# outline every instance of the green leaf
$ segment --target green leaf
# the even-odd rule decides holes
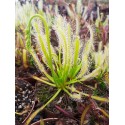
[[[78,57],[79,57],[80,45],[80,41],[78,37],[76,37],[75,41],[75,45],[74,49],[75,47],[74,52],[74,65],[77,65]]]

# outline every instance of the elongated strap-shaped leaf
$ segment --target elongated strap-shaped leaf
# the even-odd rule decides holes
[[[23,65],[26,69],[28,67],[27,60],[27,52],[24,48],[23,51]]]
[[[97,18],[95,23],[98,28],[99,26],[99,25],[101,21],[100,12],[99,11],[99,7],[97,7]]]
[[[89,41],[92,43],[94,42],[94,36],[92,28],[90,24],[86,22],[87,23],[85,23],[90,32],[90,37]],[[91,47],[93,48],[90,48],[94,50],[94,46],[95,45],[91,44],[92,46]]]
[[[76,8],[76,12],[80,15],[82,11],[82,0],[77,0]]]
[[[68,58],[72,56],[72,44],[71,39],[72,41],[71,35],[72,37],[72,32],[71,27],[69,23],[67,23],[67,31],[66,35],[67,41],[67,61],[69,65],[69,71],[72,65],[72,58]]]
[[[28,112],[28,110],[25,110],[21,112],[15,112],[15,114],[20,116]]]
[[[69,16],[73,19],[75,18],[75,16],[73,10],[71,10],[69,6],[66,5],[66,8]]]
[[[31,18],[28,24],[28,26],[26,32],[26,40],[27,38],[26,46],[27,50],[31,53],[31,47],[32,49],[31,44],[31,37],[30,30],[31,22],[33,19],[38,17],[39,18],[40,18],[44,25],[45,32],[46,38],[48,49],[48,54],[49,54],[47,58],[48,58],[48,61],[49,67],[51,71],[53,78],[56,74],[54,71],[52,63],[52,54],[51,49],[50,38],[50,34],[48,26],[46,21],[43,16],[42,16],[38,14],[37,14],[32,17]],[[32,54],[34,54],[33,52]],[[45,74],[46,76],[46,73]]]
[[[73,84],[79,82],[80,84],[80,81],[74,78],[74,79],[69,80],[71,81],[66,82],[66,86],[67,85]]]
[[[77,78],[81,78],[84,74],[88,72],[89,64],[89,58],[88,60],[89,56],[90,52],[91,52],[92,46],[92,42],[89,40],[85,45],[84,50],[82,54],[83,54],[82,57],[82,64],[83,64],[81,69],[77,77]]]
[[[69,77],[69,70],[70,66],[71,65],[67,64],[64,69],[63,72],[62,76],[64,83],[66,82]]]
[[[93,99],[103,102],[108,102],[110,101],[106,98],[97,96],[90,96],[90,95],[79,91],[74,88],[73,92],[75,92],[84,96],[91,97]],[[68,86],[66,88],[72,91],[72,88]]]
[[[80,41],[78,37],[76,37],[75,41],[74,45],[75,43],[74,48],[74,65],[77,65],[78,57],[79,59],[80,46]]]
[[[103,102],[108,102],[110,101],[106,98],[97,96],[91,96],[88,94],[81,92],[81,95],[85,96],[90,97],[93,99]],[[77,90],[76,92],[78,92]]]
[[[98,51],[102,51],[103,45],[103,43],[101,42],[99,42]]]
[[[91,106],[92,105],[88,105],[88,107],[87,105],[83,111],[81,118],[80,125],[84,125],[85,117]]]
[[[31,48],[30,51],[30,53],[32,56],[40,71],[43,72],[45,71],[43,64],[39,61],[37,54],[36,54],[34,49]]]
[[[41,117],[40,121],[40,125],[45,125],[43,119]]]
[[[63,53],[63,57],[64,61],[63,59],[64,66],[64,68],[67,62],[67,43],[65,35],[62,29],[58,29],[59,34],[60,32],[60,37],[61,37],[63,41],[61,42],[63,42],[62,47]]]
[[[45,74],[48,79],[53,82],[54,82],[53,78],[48,74],[44,68],[43,64],[39,61],[39,60],[36,53],[35,53],[33,48],[31,47],[29,48],[28,48],[30,53],[32,56],[36,64],[41,72]]]
[[[72,95],[68,90],[64,88],[63,90],[71,97],[72,97]]]
[[[70,24],[65,20],[67,19],[60,17],[62,16],[57,16],[55,19],[55,24],[54,22],[53,29],[54,29],[56,34],[57,34],[57,36],[59,44],[59,51],[63,50],[62,51],[62,63],[64,67],[67,65],[65,64],[70,64],[71,62],[71,58],[68,57],[72,56],[71,53],[71,39],[72,33]],[[63,69],[65,70],[65,68]]]
[[[70,42],[66,40],[66,37],[62,29],[58,28],[58,32],[60,33],[60,36],[62,40],[63,44],[61,46],[63,47],[61,47],[63,51],[63,63],[62,61],[63,65],[63,72],[62,76],[64,79],[65,80],[68,74],[70,63],[69,57],[67,56],[71,55],[68,53],[70,53],[69,48],[68,42]]]
[[[84,53],[86,55],[90,55],[88,54],[92,51],[91,48],[92,50],[92,45],[93,45],[91,40],[88,40],[90,41],[86,41],[88,42],[86,43],[84,48],[83,55],[84,57]]]
[[[39,78],[36,76],[32,76],[32,78],[39,81],[51,86],[56,87],[56,85],[54,85],[54,84],[44,80],[45,79]]]
[[[74,65],[70,71],[69,77],[72,79],[74,79],[75,77],[75,80],[78,73],[82,67],[82,63],[79,63],[81,64],[77,64],[75,67]]]
[[[25,45],[22,38],[20,33],[17,32],[17,38],[19,42],[18,45],[19,43],[20,47],[24,48]]]
[[[82,63],[81,69],[78,75],[77,74],[77,79],[82,78],[82,77],[88,70],[88,56],[86,55],[84,55]]]
[[[61,46],[59,46],[59,58],[58,56],[59,64],[60,69],[62,67],[61,60]]]
[[[102,112],[105,116],[109,118],[109,114],[104,110],[100,108],[95,108]]]
[[[38,8],[39,10],[43,10],[43,0],[39,0],[38,4]]]
[[[78,16],[76,19],[76,35],[78,36],[79,35],[80,27],[80,22]]]
[[[104,102],[109,102],[109,99],[107,98],[96,96],[91,96],[91,98],[92,98],[99,101]]]
[[[40,31],[40,30],[37,23],[35,23],[34,26],[37,33],[37,38],[39,42],[38,41],[38,45],[40,42],[40,48],[42,51],[43,55],[45,55],[46,61],[49,61],[48,52],[46,47],[45,44],[46,40],[45,42],[43,39],[44,36],[41,36]]]
[[[38,18],[37,17],[41,19],[44,25],[45,29],[45,31],[47,42],[49,55],[51,64],[52,66],[51,58],[51,54],[50,41],[50,34],[48,26],[46,21],[43,16],[42,16],[38,14],[37,14],[33,16],[32,16],[28,24],[27,30],[29,31],[29,36],[30,34],[30,30],[31,22],[34,18]],[[31,42],[31,41],[30,40],[30,42]]]
[[[101,69],[100,67],[96,69],[87,75],[83,76],[84,77],[80,79],[80,81],[84,81],[90,78],[92,78],[96,77]]]

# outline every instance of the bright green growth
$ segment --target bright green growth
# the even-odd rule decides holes
[[[100,67],[97,68],[90,73],[89,70],[89,56],[92,46],[92,41],[90,40],[83,46],[81,41],[80,40],[78,35],[74,35],[71,27],[64,17],[59,16],[55,17],[54,23],[52,28],[54,29],[58,39],[58,43],[59,45],[57,51],[55,49],[52,45],[50,41],[50,30],[46,20],[42,15],[37,14],[30,18],[26,32],[26,47],[29,52],[32,56],[34,60],[40,71],[44,74],[45,78],[39,78],[35,76],[32,77],[35,79],[58,89],[57,91],[49,101],[44,105],[35,111],[26,122],[26,125],[28,125],[35,116],[37,114],[59,95],[60,92],[63,91],[67,93],[70,97],[78,99],[77,98],[77,96],[70,93],[71,92],[76,92],[79,96],[78,98],[82,96],[88,96],[89,98],[89,94],[84,93],[80,92],[73,87],[73,85],[71,88],[71,84],[74,84],[78,82],[82,83],[86,80],[90,78],[95,77],[97,76],[99,71],[100,71]],[[36,42],[39,47],[39,50],[42,55],[44,64],[40,62],[40,61],[31,43],[31,24],[33,24],[34,33],[36,38]],[[91,96],[93,99],[101,101],[108,102],[108,99],[95,96]],[[40,19],[42,23],[39,23],[39,24],[35,22],[31,23],[34,18],[38,18]],[[46,65],[46,67],[48,67],[50,71],[50,73],[49,74],[46,70],[44,65]],[[44,30],[43,28],[44,25]]]

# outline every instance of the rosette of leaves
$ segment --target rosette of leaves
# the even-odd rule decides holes
[[[96,77],[99,81],[100,82],[105,82],[108,87],[109,81],[109,54],[108,50],[109,52],[108,44],[104,46],[104,48],[103,50],[102,42],[99,43],[99,48],[97,52],[92,52],[91,54],[93,58],[95,64],[95,68],[100,67],[101,67],[101,70],[99,72],[97,77]]]
[[[98,41],[98,48],[96,52],[94,46],[94,45],[93,43],[91,54],[93,62],[94,62],[94,68],[96,68],[100,67],[101,69],[98,73],[97,78],[100,82],[100,80],[102,81],[104,80],[107,84],[108,86],[109,82],[108,77],[110,76],[108,76],[109,74],[109,45],[107,40],[107,43],[104,44],[103,38],[102,41]],[[94,44],[95,39],[94,37],[96,36],[94,36],[95,32],[93,31],[93,27],[90,25],[89,25],[86,23],[91,35],[90,34],[91,38],[90,36],[91,42],[92,40]],[[95,20],[98,22],[96,22],[97,24],[101,23],[100,19]]]
[[[90,95],[86,93],[81,92],[77,90],[73,86],[73,84],[78,83],[84,84],[84,81],[90,78],[96,77],[101,69],[101,67],[96,68],[91,72],[89,72],[90,63],[89,61],[89,57],[92,46],[92,43],[91,38],[85,45],[81,44],[84,43],[80,41],[79,35],[73,33],[70,25],[65,18],[59,15],[55,17],[55,19],[52,28],[55,32],[57,36],[58,40],[58,49],[54,50],[56,49],[52,46],[50,39],[50,33],[51,29],[50,29],[44,16],[42,16],[38,14],[37,14],[32,17],[31,18],[28,24],[26,31],[26,48],[33,58],[38,68],[43,75],[44,77],[40,78],[36,76],[31,76],[35,79],[41,82],[50,86],[55,87],[57,88],[57,92],[49,99],[47,103],[46,103],[35,111],[34,111],[24,125],[28,125],[34,117],[58,96],[61,91],[63,91],[68,94],[71,98],[79,99],[83,96],[87,96],[90,97]],[[31,31],[33,32],[36,38],[36,43],[39,48],[39,52],[41,53],[43,60],[43,62],[40,61],[37,55],[35,50],[32,45],[31,36]],[[93,99],[104,102],[108,102],[108,100],[109,99],[96,96],[91,96]],[[36,18],[40,18],[38,19],[42,22],[40,23],[32,23],[32,20]],[[76,94],[72,94],[72,92],[78,93]],[[50,69],[48,73],[48,70],[45,69]],[[32,26],[30,25],[33,24]],[[31,30],[33,29],[34,31]]]

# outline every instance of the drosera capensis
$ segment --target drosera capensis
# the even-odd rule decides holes
[[[26,48],[33,58],[38,68],[43,75],[44,75],[45,79],[37,77],[38,76],[31,76],[35,79],[41,82],[50,86],[55,87],[57,88],[57,92],[49,99],[47,103],[43,105],[32,113],[28,120],[25,123],[25,125],[29,125],[33,118],[41,111],[58,96],[61,91],[63,91],[67,93],[71,98],[78,98],[71,93],[75,92],[81,95],[81,96],[85,96],[90,97],[89,94],[78,91],[75,87],[70,87],[74,84],[80,82],[78,83],[84,84],[84,81],[97,76],[99,71],[100,69],[101,71],[101,67],[96,68],[91,72],[89,72],[89,68],[90,63],[89,62],[89,58],[90,52],[92,48],[92,42],[91,38],[84,46],[81,41],[78,34],[74,34],[70,25],[65,18],[59,15],[55,16],[54,22],[52,26],[52,29],[54,29],[57,36],[58,42],[59,43],[57,51],[55,51],[55,50],[51,43],[50,38],[50,29],[45,18],[45,17],[42,16],[38,14],[35,15],[30,18],[26,31]],[[39,50],[44,60],[45,61],[41,62],[40,61],[32,45],[31,36],[31,30],[34,29],[35,31],[36,43],[39,47]],[[100,101],[104,102],[108,102],[108,99],[106,98],[95,96],[91,96],[91,98]],[[35,21],[32,25],[32,20],[36,18],[38,18],[42,21],[43,26],[39,28],[39,24],[35,23]],[[46,69],[46,67],[50,70],[49,74]],[[33,27],[32,29],[30,28]]]

